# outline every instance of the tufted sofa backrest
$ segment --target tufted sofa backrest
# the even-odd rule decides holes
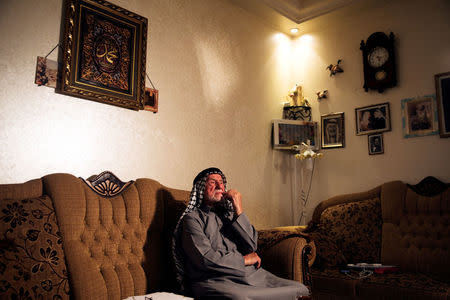
[[[384,264],[399,265],[402,270],[433,274],[450,278],[450,189],[431,197],[421,196],[399,180],[382,185],[381,200],[383,222],[382,235],[382,248],[381,257]]]
[[[72,293],[75,299],[122,299],[134,295],[142,295],[149,292],[167,289],[167,283],[170,277],[170,256],[168,244],[170,231],[178,215],[175,213],[169,214],[165,211],[168,206],[183,206],[188,197],[188,192],[166,188],[156,181],[149,179],[138,179],[118,196],[107,198],[98,195],[80,179],[68,174],[54,174],[43,177],[44,191],[52,198],[61,231],[71,281]]]

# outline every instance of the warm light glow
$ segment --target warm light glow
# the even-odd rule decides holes
[[[305,34],[299,37],[299,41],[302,43],[312,43],[313,39],[313,37],[312,36],[308,34]]]
[[[297,28],[291,28],[290,31],[292,34],[295,34],[299,32],[299,29]]]

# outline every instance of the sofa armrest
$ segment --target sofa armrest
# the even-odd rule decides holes
[[[314,263],[316,251],[315,243],[310,240],[308,235],[303,233],[304,227],[298,226],[293,227],[284,227],[258,231],[259,236],[258,243],[259,254],[261,258],[263,267],[274,274],[280,277],[298,281],[310,287],[309,267]]]

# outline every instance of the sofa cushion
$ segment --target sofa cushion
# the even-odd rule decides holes
[[[44,196],[26,199],[0,199],[0,233],[1,237],[0,258],[0,298],[5,299],[69,299],[69,285],[62,242],[51,198]],[[14,198],[18,196],[27,196],[26,189],[19,187],[19,193],[5,193]]]
[[[322,212],[317,229],[311,233],[312,237],[316,244],[317,250],[316,267],[326,267],[340,265],[348,263],[366,262],[370,263],[379,262],[380,258],[381,240],[381,212],[380,199],[378,197],[370,199],[342,204],[329,207]]]
[[[382,190],[383,235],[382,246],[382,263],[398,265],[403,270],[426,273],[450,280],[450,189],[432,197],[421,196],[401,182],[397,181],[383,185]]]

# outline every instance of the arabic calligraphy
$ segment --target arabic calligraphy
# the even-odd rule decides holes
[[[103,72],[111,73],[115,71],[120,59],[119,47],[117,42],[112,37],[107,35],[103,35],[97,39],[94,49],[95,53],[93,54],[95,55],[94,59],[99,69]]]

